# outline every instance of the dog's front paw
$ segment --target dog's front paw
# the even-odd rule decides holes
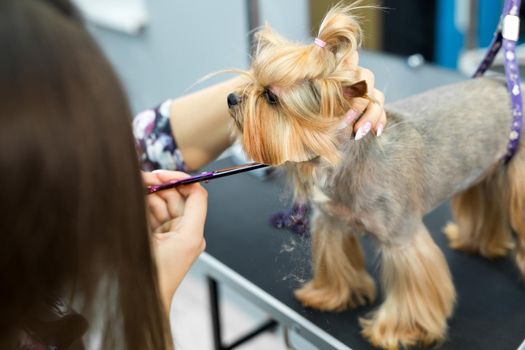
[[[338,287],[327,285],[316,285],[315,281],[310,281],[301,288],[295,291],[295,296],[304,306],[324,311],[341,311],[350,308],[354,308],[371,303],[375,300],[375,286],[373,280],[367,275],[363,275],[359,285],[346,285]]]
[[[418,345],[426,347],[441,341],[445,338],[446,326],[439,332],[432,333],[424,329],[415,323],[400,324],[397,319],[381,319],[375,315],[370,318],[359,318],[362,329],[362,334],[373,346],[389,350],[398,350],[400,347],[407,348]]]

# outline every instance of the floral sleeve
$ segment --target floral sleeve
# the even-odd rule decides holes
[[[159,169],[187,171],[182,155],[176,144],[172,131],[169,119],[169,114],[171,103],[171,99],[163,103],[155,109],[149,109],[138,114],[133,121],[133,130],[138,154],[142,170],[147,171],[151,171]]]

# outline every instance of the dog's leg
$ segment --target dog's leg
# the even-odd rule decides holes
[[[505,179],[506,173],[504,168],[500,168],[496,173],[489,176],[480,183],[455,196],[451,202],[455,224],[449,223],[443,230],[449,239],[451,248],[456,249],[490,258],[504,257],[513,247],[513,243],[509,225],[508,206],[508,190]]]
[[[525,279],[525,174],[525,141],[523,138],[522,141],[520,151],[514,157],[508,165],[508,173],[510,197],[510,217],[511,225],[516,237],[515,259],[518,267],[521,272],[523,278]]]
[[[443,340],[446,334],[447,320],[452,311],[455,299],[455,292],[448,267],[442,253],[434,242],[423,224],[419,222],[415,233],[402,243],[385,243],[381,245],[382,265],[382,280],[385,296],[383,304],[366,318],[360,320],[363,335],[374,345],[387,349],[397,349],[401,346],[411,346],[417,344],[422,344],[426,345]]]
[[[295,291],[295,295],[305,306],[327,311],[340,310],[351,308],[371,302],[375,299],[375,289],[374,282],[365,269],[363,253],[358,238],[354,235],[344,231],[344,226],[332,218],[325,217],[323,213],[317,213],[314,217],[312,231],[312,245],[313,279],[307,283],[301,288]]]

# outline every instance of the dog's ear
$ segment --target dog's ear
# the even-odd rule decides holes
[[[362,97],[366,95],[368,91],[368,89],[367,84],[365,80],[363,80],[348,86],[344,86],[343,89],[344,96],[349,99],[351,98]]]

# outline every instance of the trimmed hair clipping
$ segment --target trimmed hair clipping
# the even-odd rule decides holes
[[[264,91],[264,96],[269,104],[274,105],[278,104],[278,98],[269,88],[265,88]]]

